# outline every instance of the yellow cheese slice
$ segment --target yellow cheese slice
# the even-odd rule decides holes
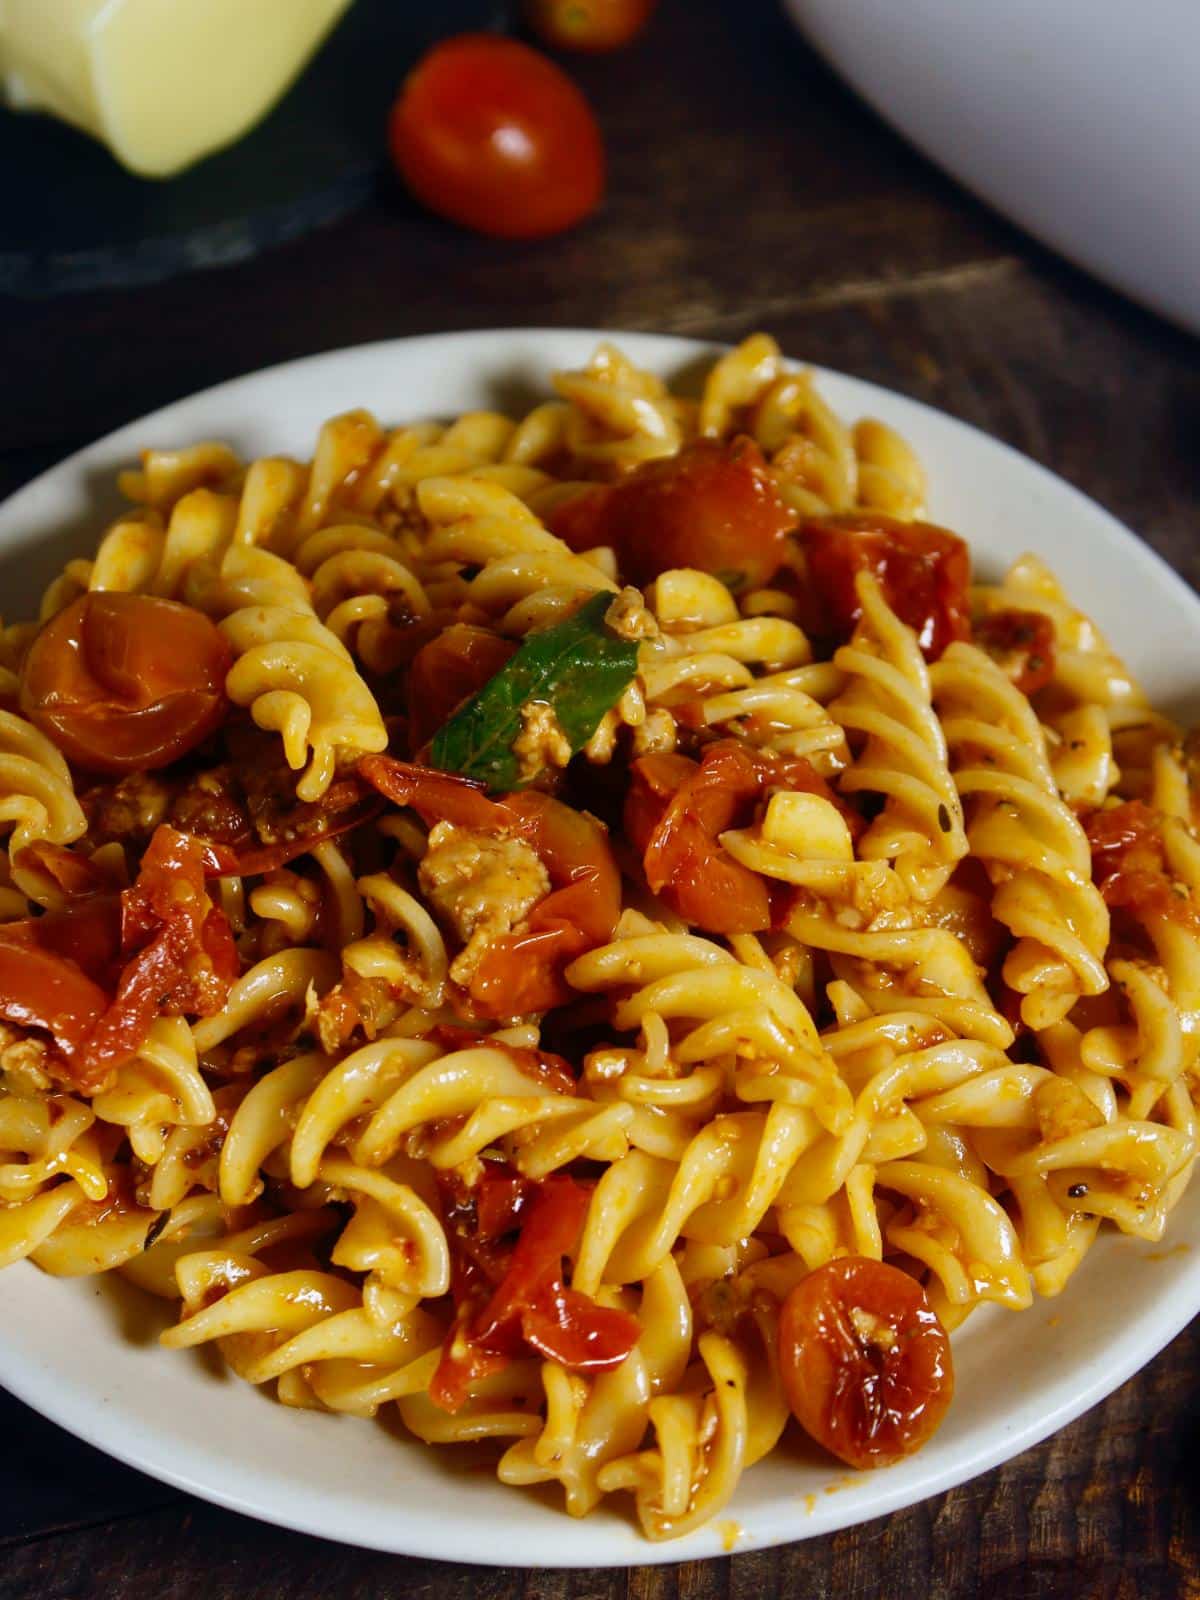
[[[241,136],[260,119],[284,91],[352,0],[0,0],[0,80],[13,107],[50,111],[106,143],[124,165],[144,176],[167,177]]]

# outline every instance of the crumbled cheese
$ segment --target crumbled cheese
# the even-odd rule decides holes
[[[633,751],[636,758],[650,754],[674,752],[677,741],[675,720],[668,709],[657,707],[647,711],[643,722],[633,730]]]
[[[454,983],[467,985],[490,944],[500,935],[512,931],[551,889],[547,870],[533,849],[520,838],[494,835],[441,821],[430,832],[427,851],[418,868],[418,882],[427,899],[465,945],[449,970]]]
[[[16,1092],[32,1093],[47,1090],[50,1086],[50,1077],[46,1070],[48,1050],[45,1042],[25,1034],[22,1030],[0,1021],[0,1071],[7,1076],[9,1088]]]
[[[572,753],[570,742],[558,721],[555,711],[550,704],[540,701],[531,701],[519,708],[523,727],[512,744],[513,753],[517,759],[521,783],[529,783],[548,767],[565,768],[571,759]]]
[[[616,596],[606,612],[605,621],[608,627],[622,639],[632,642],[658,638],[660,632],[658,622],[646,604],[642,594],[636,587],[626,586]]]
[[[609,764],[615,752],[618,731],[623,727],[642,728],[647,718],[642,680],[636,678],[624,691],[616,705],[605,713],[593,734],[584,747],[584,756],[592,764]]]
[[[616,1080],[625,1073],[629,1065],[629,1055],[627,1051],[613,1047],[592,1050],[584,1057],[584,1079],[590,1083],[601,1083]]]

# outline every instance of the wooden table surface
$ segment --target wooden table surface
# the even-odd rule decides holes
[[[545,324],[647,329],[734,339],[759,326],[773,330],[787,351],[915,395],[1002,438],[1080,486],[1140,533],[1194,584],[1200,581],[1197,343],[1063,265],[976,203],[913,153],[820,68],[767,0],[669,0],[636,50],[577,68],[606,127],[612,178],[604,212],[574,234],[538,244],[499,245],[442,226],[390,190],[349,220],[254,262],[148,288],[40,303],[0,302],[0,492],[7,492],[80,444],[194,389],[288,358],[376,338],[457,328]],[[277,1597],[607,1597],[835,1597],[1084,1596],[1128,1600],[1200,1594],[1200,1322],[1115,1395],[1051,1441],[968,1485],[882,1521],[802,1544],[715,1561],[609,1573],[477,1569],[389,1558],[279,1531],[210,1507],[122,1469],[0,1394],[0,1593],[8,1600],[154,1595],[159,1600]]]

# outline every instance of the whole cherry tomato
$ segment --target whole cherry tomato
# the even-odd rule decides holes
[[[787,556],[786,536],[797,520],[781,499],[756,443],[744,437],[725,444],[704,438],[684,447],[677,455],[644,463],[615,485],[597,486],[558,507],[549,518],[550,529],[577,552],[605,544],[615,548],[619,570],[626,581],[643,586],[668,569],[690,566],[716,575],[734,589],[762,584],[770,579]]]
[[[813,1438],[853,1468],[889,1466],[922,1446],[938,1427],[952,1398],[954,1383],[949,1339],[918,1281],[895,1267],[862,1256],[832,1260],[808,1275],[787,1295],[780,1318],[778,1352],[781,1375],[793,1414]]]
[[[553,62],[517,40],[485,34],[465,34],[439,43],[418,64],[406,80],[390,114],[390,146],[396,168],[415,196],[433,211],[463,225],[501,238],[535,238],[557,233],[577,223],[598,205],[604,186],[604,156],[598,124],[581,92]]]
[[[231,662],[229,647],[214,624],[202,613],[172,601],[134,594],[95,592],[82,595],[44,625],[35,640],[22,670],[20,707],[75,764],[91,771],[115,773],[162,768],[196,746],[221,723],[228,706],[223,684]]]
[[[557,49],[596,53],[618,49],[629,43],[644,28],[656,6],[658,0],[526,0],[525,10],[529,25],[544,42]]]

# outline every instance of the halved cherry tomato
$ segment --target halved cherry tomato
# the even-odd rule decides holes
[[[552,61],[516,40],[490,34],[466,34],[439,42],[418,64],[405,81],[390,117],[390,148],[397,170],[416,197],[433,211],[463,225],[498,237],[533,238],[557,233],[584,219],[598,204],[604,188],[604,157],[598,125],[582,93]]]
[[[719,845],[718,836],[727,829],[750,823],[757,802],[774,789],[816,792],[839,808],[853,832],[863,825],[804,758],[778,758],[731,739],[706,746],[699,764],[677,754],[651,755],[634,763],[624,814],[625,834],[642,856],[649,888],[688,923],[707,932],[727,934],[763,931],[773,926],[772,907],[767,883],[761,876],[737,862]]]
[[[803,1278],[785,1300],[780,1318],[778,1352],[781,1376],[793,1415],[815,1440],[853,1468],[889,1466],[921,1447],[939,1426],[953,1396],[954,1380],[949,1339],[918,1281],[895,1267],[862,1256],[832,1260]]]
[[[656,7],[658,0],[526,0],[525,10],[529,25],[545,43],[554,48],[592,53],[606,52],[625,46],[642,31]]]
[[[970,558],[965,541],[947,530],[920,522],[909,522],[875,513],[856,513],[804,521],[799,536],[806,563],[806,580],[799,595],[806,608],[801,620],[809,631],[822,638],[848,639],[861,614],[854,581],[860,571],[870,571],[880,583],[885,599],[900,618],[916,632],[920,646],[928,659],[936,659],[951,641],[970,638],[969,610]]]
[[[577,552],[603,545],[613,546],[622,578],[641,587],[671,568],[694,567],[717,576],[734,589],[764,584],[775,574],[787,554],[786,536],[797,520],[781,498],[757,444],[744,436],[727,444],[705,439],[688,444],[674,456],[647,461],[616,484],[596,486],[563,503],[549,516],[549,528]]]
[[[562,1282],[562,1260],[578,1241],[590,1199],[590,1191],[565,1174],[556,1174],[539,1183],[530,1202],[528,1182],[514,1173],[506,1190],[476,1205],[473,1229],[470,1204],[453,1209],[448,1218],[455,1257],[459,1313],[428,1391],[433,1403],[451,1412],[461,1408],[475,1379],[501,1368],[528,1347],[572,1371],[601,1372],[621,1364],[642,1333],[638,1320],[626,1312],[602,1306]],[[479,1251],[478,1242],[488,1245],[487,1230],[519,1224],[518,1240],[506,1259],[499,1251]]]
[[[572,995],[561,974],[573,958],[610,939],[620,913],[620,875],[604,829],[590,818],[546,794],[531,789],[492,800],[473,781],[377,755],[361,759],[357,771],[396,804],[413,806],[427,822],[447,821],[463,827],[494,833],[515,833],[532,847],[547,868],[552,891],[531,910],[522,931],[500,935],[491,943],[475,971],[469,991],[481,1015],[503,1018],[545,1010],[565,1002]]]
[[[48,621],[36,637],[22,671],[20,707],[76,765],[92,771],[116,773],[161,768],[196,746],[220,724],[228,707],[223,685],[232,659],[228,645],[214,624],[202,613],[172,601],[134,594],[95,592],[81,596]]]
[[[717,835],[734,825],[740,811],[745,822],[761,790],[757,774],[738,746],[731,741],[709,747],[700,766],[677,755],[651,755],[636,762],[625,814],[626,835],[642,855],[649,888],[690,925],[709,932],[727,934],[763,931],[772,926],[768,888],[762,877],[732,859],[717,841]]]
[[[1021,692],[1030,696],[1052,679],[1055,668],[1056,633],[1052,619],[1043,613],[1015,608],[1007,608],[979,618],[973,628],[973,642],[992,657]]]
[[[513,655],[517,645],[488,629],[469,624],[453,624],[421,648],[410,665],[407,686],[407,703],[411,749],[420,750],[459,706],[493,677]]]

